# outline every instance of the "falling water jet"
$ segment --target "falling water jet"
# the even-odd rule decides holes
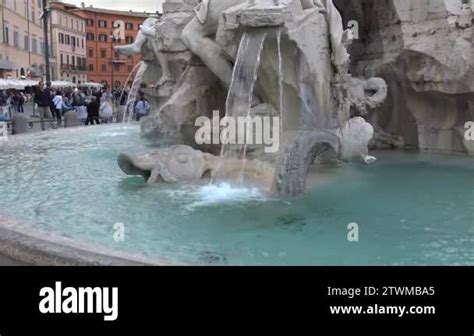
[[[283,62],[281,44],[281,37],[282,33],[280,27],[277,31],[277,38],[278,60],[278,68],[279,96],[279,106],[280,128],[280,134],[282,137],[283,133],[284,118],[283,107]]]
[[[264,32],[259,36],[258,36],[256,40],[258,44],[258,50],[255,65],[253,72],[253,78],[251,86],[249,92],[247,110],[247,122],[251,114],[251,105],[253,97],[254,90],[258,75],[258,71],[260,64],[261,59],[261,55],[266,37],[266,32]],[[247,142],[249,135],[247,132],[249,130],[247,127],[246,134],[246,139],[243,150],[242,159],[242,165],[240,177],[240,183],[243,184],[244,182],[245,169],[248,144]]]
[[[267,32],[263,30],[256,30],[244,33],[241,40],[235,65],[233,70],[232,79],[226,102],[226,117],[231,117],[235,118],[242,117],[249,117],[251,113],[251,106],[253,98],[254,89],[257,78],[261,55]],[[220,160],[218,170],[220,170],[225,159],[231,157],[238,157],[242,152],[242,169],[240,177],[241,182],[243,182],[245,163],[247,148],[247,144],[243,145],[223,145],[221,151]]]
[[[126,110],[125,111],[123,122],[131,123],[133,116],[133,109],[137,96],[139,90],[141,85],[144,74],[148,67],[148,64],[143,61],[139,63],[140,66],[137,71],[129,93],[127,101],[125,106]]]
[[[136,73],[138,69],[141,65],[141,61],[134,66],[132,70],[129,74],[126,81],[124,86],[121,92],[119,99],[119,107],[121,102],[125,93],[126,87],[130,81],[132,77]]]

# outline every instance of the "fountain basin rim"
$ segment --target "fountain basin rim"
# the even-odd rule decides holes
[[[54,241],[50,237],[42,236],[39,231],[23,232],[25,230],[18,230],[11,228],[9,222],[0,220],[0,254],[8,257],[22,263],[33,266],[175,266],[179,265],[163,259],[141,257],[115,251],[95,248],[90,246],[75,244],[73,239],[67,239],[68,246],[64,243]]]
[[[105,124],[90,126],[86,126],[66,127],[48,130],[47,131],[26,133],[13,135],[9,134],[7,141],[0,141],[0,149],[2,145],[15,144],[23,139],[34,138],[38,138],[52,136],[56,135],[63,136],[71,132],[85,132],[93,128],[98,129],[98,128],[106,130],[109,129],[126,129],[139,128],[141,124],[137,123],[108,123],[110,124]]]

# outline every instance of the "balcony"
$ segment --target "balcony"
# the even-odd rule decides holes
[[[72,65],[62,64],[61,67],[61,71],[76,72],[87,72],[87,68],[84,66],[76,66]]]

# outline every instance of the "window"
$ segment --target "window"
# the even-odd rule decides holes
[[[127,30],[131,30],[135,29],[132,27],[134,27],[133,23],[131,23],[127,22],[125,25],[125,29]]]
[[[29,51],[29,39],[28,35],[25,35],[24,38],[24,50]]]
[[[59,33],[59,38],[58,36],[59,42],[60,44],[64,44],[64,35],[63,33]]]
[[[107,72],[107,65],[106,64],[102,64],[101,67],[101,71],[103,72]]]
[[[40,52],[43,56],[45,53],[45,43],[41,41],[40,44]]]
[[[134,40],[132,36],[127,36],[126,38],[126,42],[127,44],[131,44],[135,41]]]
[[[31,18],[31,22],[35,23],[35,13],[33,9],[31,12],[31,17],[30,20]]]
[[[94,41],[95,39],[95,37],[93,33],[87,33],[86,38],[88,41]]]
[[[61,15],[57,16],[59,17],[59,25],[62,25],[62,16]]]
[[[120,66],[121,65],[117,64],[112,65],[114,66],[114,70],[115,72],[119,72],[120,70]]]
[[[82,37],[81,42],[81,48],[84,49],[84,40]]]
[[[38,53],[37,45],[37,41],[36,38],[33,37],[32,40],[32,52],[34,53]]]
[[[66,57],[66,63],[69,67],[70,61],[69,55],[68,54]]]
[[[62,54],[60,54],[60,63],[62,67],[64,64],[64,55]]]
[[[19,48],[19,33],[15,31],[13,33],[13,44],[15,48]]]
[[[106,49],[101,49],[101,58],[106,58],[107,57],[106,53]]]
[[[93,57],[94,57],[93,49],[89,49],[88,52],[88,56],[92,58]]]
[[[103,34],[100,34],[99,37],[99,41],[102,42],[107,42],[107,35]]]
[[[76,45],[76,39],[73,35],[71,38],[71,44],[74,48]]]
[[[89,71],[92,72],[94,71],[94,68],[93,64],[89,64]]]
[[[92,19],[87,19],[86,21],[86,25],[89,26],[94,26],[94,20]]]
[[[99,27],[102,28],[107,28],[107,21],[103,20],[99,20]]]
[[[9,28],[7,27],[5,27],[4,30],[3,42],[6,44],[9,44]]]
[[[65,43],[66,45],[70,45],[70,36],[66,34],[65,37]]]

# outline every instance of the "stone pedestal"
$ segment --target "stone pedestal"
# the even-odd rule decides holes
[[[64,114],[64,124],[66,128],[71,127],[77,127],[81,125],[76,112],[74,111],[69,111]]]
[[[28,121],[26,117],[22,114],[14,114],[12,118],[12,134],[14,135],[28,133]]]

